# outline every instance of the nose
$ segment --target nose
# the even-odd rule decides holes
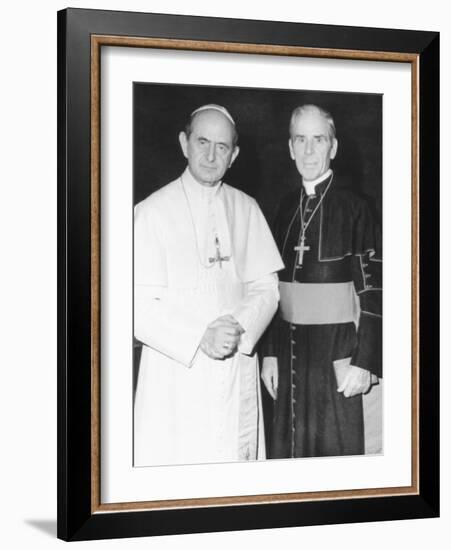
[[[210,142],[209,147],[207,154],[207,157],[209,162],[214,162],[215,158],[215,144]]]
[[[305,153],[309,155],[313,153],[314,151],[314,143],[312,139],[307,139],[306,144]]]

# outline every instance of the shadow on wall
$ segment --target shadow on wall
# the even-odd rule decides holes
[[[31,526],[52,537],[53,538],[57,537],[57,519],[48,520],[50,519],[28,519],[24,521],[26,524]]]

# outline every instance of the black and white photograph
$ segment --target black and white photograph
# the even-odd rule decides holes
[[[359,550],[447,548],[451,523],[451,399],[447,396],[451,381],[451,254],[451,164],[447,159],[451,148],[451,31],[446,3],[344,0],[255,2],[196,0],[86,0],[35,2],[28,0],[3,5],[1,114],[2,360],[1,546],[7,550],[54,550],[66,542],[82,543],[83,550],[242,550],[334,549]]]
[[[438,406],[436,273],[438,256],[434,210],[438,198],[422,182],[437,182],[437,132],[438,34],[433,32],[175,15],[67,9],[58,14],[59,242],[59,271],[58,483],[58,536],[66,540],[262,529],[435,517],[438,513]]]
[[[270,459],[293,459],[383,454],[382,273],[382,142],[383,94],[229,87],[133,82],[134,291],[133,466],[138,467],[240,462]]]

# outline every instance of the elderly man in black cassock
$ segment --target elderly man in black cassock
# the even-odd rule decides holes
[[[369,393],[382,375],[382,291],[381,234],[366,201],[344,187],[329,165],[337,153],[338,143],[333,119],[329,113],[315,105],[304,105],[293,110],[290,125],[289,152],[302,178],[302,187],[282,200],[273,231],[286,268],[279,273],[280,302],[278,313],[268,332],[265,344],[262,378],[267,389],[274,400],[274,409],[269,446],[269,458],[357,455],[365,453],[364,418],[362,395]],[[373,449],[381,450],[379,441]]]

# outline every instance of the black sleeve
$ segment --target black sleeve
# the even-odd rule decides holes
[[[280,322],[279,311],[277,311],[271,322],[260,340],[259,350],[262,357],[278,357],[279,347],[279,334]],[[285,197],[279,205],[276,216],[273,223],[271,225],[272,232],[280,253],[282,254],[283,227],[285,224],[286,213],[289,205],[292,201],[291,197]]]
[[[368,370],[379,377],[382,377],[382,267],[381,234],[380,227],[375,222],[368,208],[364,207],[359,217],[357,230],[366,234],[360,237],[362,242],[365,242],[365,250],[361,250],[353,258],[352,268],[354,285],[360,304],[360,315],[357,336],[357,345],[352,356],[352,364]]]

